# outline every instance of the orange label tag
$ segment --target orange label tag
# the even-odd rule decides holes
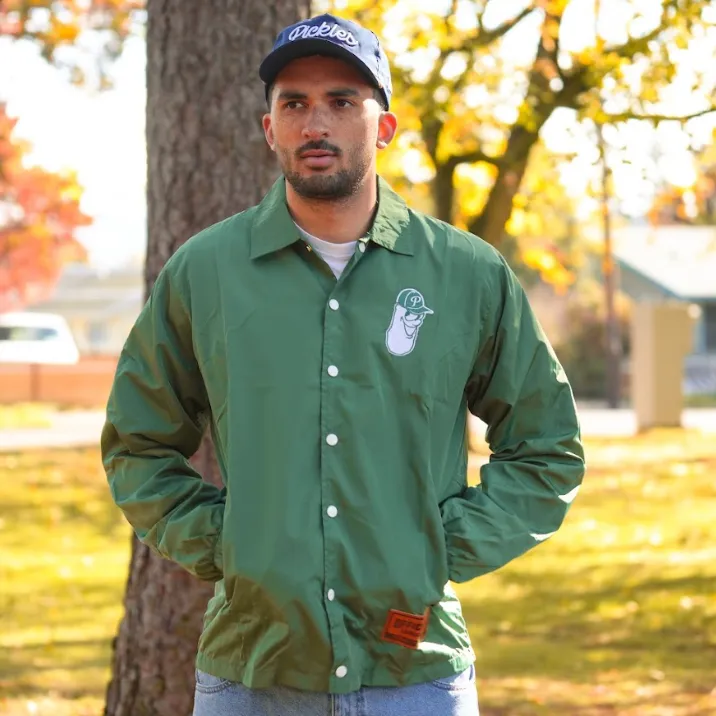
[[[429,611],[428,607],[422,615],[416,615],[396,610],[390,610],[381,636],[382,640],[398,644],[409,648],[416,649],[423,638],[427,629]]]

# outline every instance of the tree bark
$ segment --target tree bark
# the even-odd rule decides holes
[[[505,226],[511,215],[514,197],[518,191],[526,170],[531,149],[537,139],[536,134],[534,140],[529,147],[521,152],[520,158],[509,164],[503,159],[506,165],[500,169],[490,192],[486,203],[482,211],[469,225],[470,232],[478,236],[494,246],[498,247],[502,240],[505,232]]]
[[[146,290],[150,289],[163,264],[183,242],[202,229],[258,202],[278,174],[278,168],[265,142],[260,119],[266,107],[257,69],[281,28],[309,14],[309,0],[224,0],[171,3],[167,0],[148,0],[146,133],[148,153],[147,199],[148,205],[148,241],[145,272]],[[112,676],[107,692],[105,716],[189,716],[193,710],[194,662],[204,609],[214,589],[154,554],[134,538],[125,599],[125,613],[113,645]],[[202,475],[215,484],[220,483],[213,447],[208,437],[192,461]]]
[[[499,246],[505,234],[505,226],[511,215],[514,196],[518,191],[527,168],[531,151],[539,139],[539,132],[557,107],[569,105],[583,88],[584,73],[580,70],[567,77],[560,73],[558,64],[559,44],[559,29],[562,19],[562,11],[545,10],[537,52],[528,77],[528,85],[524,105],[532,108],[529,126],[516,124],[512,126],[504,154],[499,163],[498,174],[482,212],[470,222],[469,230],[494,246]],[[559,78],[563,88],[559,91],[551,90],[551,80]]]
[[[435,210],[436,218],[449,223],[453,222],[454,214],[454,201],[455,187],[454,182],[455,166],[451,164],[442,164],[437,167],[435,176],[433,180],[432,190],[435,206]]]

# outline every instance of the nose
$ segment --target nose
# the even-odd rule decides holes
[[[330,131],[328,114],[321,106],[314,106],[307,115],[306,122],[302,133],[304,137],[309,140],[314,140],[326,138],[330,135]]]

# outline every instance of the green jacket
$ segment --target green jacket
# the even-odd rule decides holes
[[[585,465],[571,388],[513,273],[493,247],[471,235],[410,209],[381,179],[377,217],[339,280],[300,237],[286,207],[285,184],[281,177],[261,204],[192,236],[166,263],[121,353],[100,444],[111,493],[141,541],[201,579],[217,583],[205,615],[196,664],[203,671],[253,687],[279,684],[306,690],[345,693],[367,685],[405,685],[440,678],[467,668],[475,658],[458,598],[448,582],[464,582],[497,569],[553,534],[560,526],[582,480]],[[491,460],[482,468],[480,486],[467,487],[466,409],[487,423]],[[189,461],[208,426],[213,434],[224,490],[203,482]]]

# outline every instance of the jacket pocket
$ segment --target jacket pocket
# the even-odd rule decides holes
[[[474,688],[475,682],[475,668],[473,663],[468,668],[461,672],[445,677],[431,681],[432,685],[445,690],[465,690]]]
[[[201,693],[212,694],[223,691],[233,684],[233,682],[229,680],[217,677],[197,669],[195,672],[196,690]]]

